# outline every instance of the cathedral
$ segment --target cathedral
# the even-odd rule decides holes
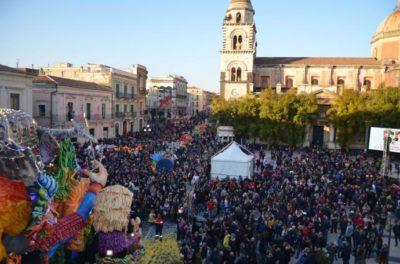
[[[400,87],[400,1],[397,9],[383,20],[372,37],[371,44],[371,57],[257,57],[256,26],[254,19],[255,12],[250,0],[230,0],[223,24],[223,43],[221,51],[220,86],[220,95],[228,101],[249,94],[256,94],[265,89],[274,89],[280,94],[295,88],[296,94],[309,93],[315,94],[321,107],[329,108],[333,99],[341,94],[344,89],[353,89],[367,92],[383,86],[390,87]],[[334,144],[336,131],[327,121],[322,119],[307,133],[309,142],[319,142],[325,146],[333,148]]]

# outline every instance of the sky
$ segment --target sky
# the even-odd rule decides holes
[[[190,84],[211,91],[219,91],[220,50],[222,46],[222,23],[230,0],[35,0],[0,0],[0,64],[15,67],[18,59],[20,67],[38,67],[50,65],[56,62],[70,62],[77,66],[82,66],[88,63],[98,63],[124,69],[136,64],[145,65],[149,72],[149,77],[175,74],[184,76]],[[370,41],[377,27],[396,7],[397,0],[251,0],[254,8],[258,42],[257,57],[273,56],[366,57],[370,56]]]

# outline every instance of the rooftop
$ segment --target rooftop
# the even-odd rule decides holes
[[[373,58],[353,57],[355,58],[349,57],[259,57],[255,59],[255,64],[280,65],[280,64],[287,65],[328,65],[347,66],[349,65],[354,66],[358,65],[373,66],[379,66],[380,62]]]
[[[39,76],[34,78],[33,83],[54,83],[60,86],[63,86],[75,88],[79,88],[95,90],[102,91],[110,91],[111,93],[111,88],[106,86],[102,86],[92,82],[87,82],[69,79],[53,76]]]

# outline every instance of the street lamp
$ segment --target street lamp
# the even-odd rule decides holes
[[[394,224],[393,222],[393,218],[394,218],[391,212],[388,213],[389,229],[388,246],[388,258],[390,257],[390,253],[391,241],[392,232],[393,224]]]
[[[150,133],[151,132],[151,128],[149,124],[147,124],[144,128],[144,132],[146,133]]]
[[[367,153],[368,152],[369,138],[370,134],[369,136],[370,125],[371,127],[371,121],[365,121],[365,140],[364,153]]]

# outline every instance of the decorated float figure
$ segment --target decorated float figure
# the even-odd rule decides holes
[[[76,252],[81,252],[85,250],[85,236],[91,225],[90,215],[98,194],[106,184],[108,173],[101,163],[94,161],[92,170],[80,169],[75,159],[74,147],[69,139],[75,137],[84,137],[89,140],[95,141],[84,129],[81,125],[76,123],[72,120],[73,127],[69,129],[57,129],[39,128],[30,116],[20,111],[5,109],[0,109],[0,263],[8,258],[9,263],[21,263],[21,255],[33,251],[41,253],[41,262],[64,263],[64,249]],[[129,199],[125,199],[126,204],[132,201],[132,194]],[[138,244],[140,236],[134,242]],[[110,227],[115,223],[109,223]],[[121,192],[126,196],[128,193]]]

